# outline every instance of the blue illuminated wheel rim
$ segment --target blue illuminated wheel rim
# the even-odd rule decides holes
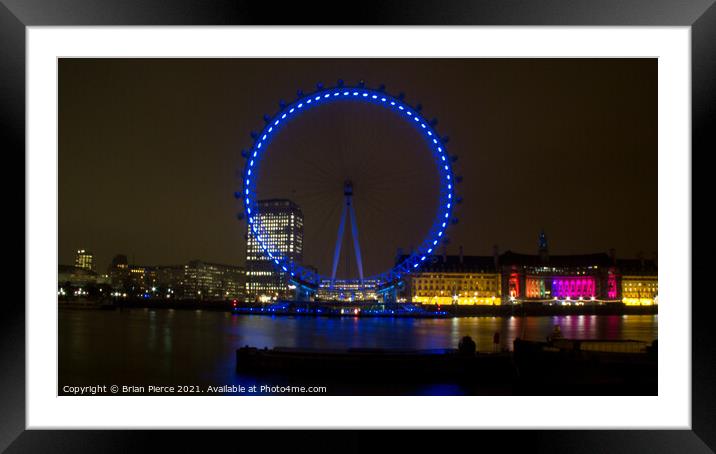
[[[242,175],[242,191],[235,194],[242,199],[244,207],[244,215],[248,223],[248,233],[254,237],[267,257],[271,259],[276,269],[290,276],[290,280],[298,284],[318,285],[322,280],[328,278],[282,257],[280,251],[276,250],[268,240],[268,234],[257,217],[258,209],[256,196],[257,170],[270,144],[272,138],[281,130],[284,125],[304,111],[326,104],[336,102],[363,102],[381,106],[395,112],[419,131],[424,138],[432,153],[439,176],[440,194],[439,192],[437,215],[426,237],[417,249],[405,259],[386,272],[365,278],[366,281],[375,280],[381,283],[389,283],[399,280],[407,274],[417,271],[444,238],[447,227],[451,223],[454,206],[456,202],[455,191],[456,180],[452,170],[452,161],[445,148],[446,137],[441,138],[434,128],[435,122],[428,121],[420,113],[420,106],[411,106],[402,100],[402,95],[397,97],[389,95],[381,89],[366,88],[361,85],[349,87],[340,85],[332,88],[324,88],[319,85],[318,91],[306,95],[302,94],[294,101],[289,104],[282,103],[279,111],[273,117],[263,116],[266,124],[262,131],[257,134],[251,133],[254,140],[251,149],[242,153],[246,161]]]

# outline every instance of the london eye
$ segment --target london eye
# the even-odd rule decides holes
[[[241,176],[241,189],[234,194],[244,203],[242,216],[247,222],[248,231],[277,271],[284,274],[292,284],[314,291],[322,285],[337,291],[347,288],[370,288],[376,291],[393,287],[408,275],[418,271],[447,241],[446,229],[454,222],[453,213],[459,199],[455,194],[455,186],[460,180],[453,173],[453,163],[456,158],[447,152],[447,138],[436,131],[437,120],[429,120],[422,114],[422,105],[406,103],[404,94],[390,95],[384,87],[368,88],[362,83],[349,87],[340,81],[333,87],[316,86],[316,90],[307,94],[300,91],[292,102],[280,102],[277,113],[263,116],[264,124],[260,132],[252,134],[252,147],[241,152],[245,162]],[[311,212],[306,218],[306,248],[314,251],[313,257],[300,263],[280,248],[271,230],[260,214],[260,200],[273,197],[292,199]]]

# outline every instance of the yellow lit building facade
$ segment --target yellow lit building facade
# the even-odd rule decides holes
[[[633,306],[637,305],[654,305],[658,304],[658,276],[622,275],[622,300],[625,305]]]
[[[499,305],[501,301],[500,276],[496,273],[420,273],[411,277],[412,291],[412,303],[448,305],[454,304],[461,305]]]
[[[421,271],[410,275],[406,280],[406,292],[408,301],[415,303],[437,305],[501,305],[501,275],[496,271],[493,257],[483,256],[444,256],[431,256],[428,263],[422,267]]]
[[[622,301],[625,305],[632,306],[645,306],[658,305],[658,276],[656,260],[649,260],[642,257],[637,259],[627,259],[617,260],[621,274],[621,289]]]

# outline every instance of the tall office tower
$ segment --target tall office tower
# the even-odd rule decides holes
[[[262,240],[269,245],[274,254],[279,254],[288,261],[300,264],[303,258],[303,217],[300,207],[292,201],[283,199],[258,200],[258,211],[255,215],[255,223],[261,226],[264,236]],[[275,299],[289,298],[288,280],[285,274],[276,271],[273,261],[266,255],[254,234],[250,230],[247,234],[246,278],[246,293],[248,301],[261,301],[265,302]]]
[[[78,249],[76,253],[75,262],[75,267],[93,271],[94,266],[93,259],[93,254],[83,249]]]

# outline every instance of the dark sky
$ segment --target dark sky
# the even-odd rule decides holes
[[[331,86],[341,77],[348,85],[364,79],[369,87],[385,84],[389,93],[405,92],[408,104],[422,103],[426,118],[438,117],[438,133],[450,136],[448,151],[459,156],[454,171],[465,178],[457,193],[465,199],[456,212],[461,222],[449,229],[449,254],[463,245],[466,254],[491,254],[493,243],[501,249],[535,253],[539,229],[545,228],[553,254],[600,252],[615,247],[618,256],[653,255],[657,249],[657,63],[655,59],[86,59],[61,59],[59,65],[59,262],[72,263],[75,248],[93,250],[101,272],[116,253],[126,253],[135,264],[179,264],[195,258],[222,263],[244,264],[246,226],[235,217],[243,209],[232,193],[239,188],[240,150],[252,146],[249,131],[263,128],[262,115],[276,112],[279,99],[294,100],[298,89],[311,92],[319,81]],[[390,112],[369,104],[340,103],[319,107],[290,122],[272,142],[260,171],[259,196],[292,198],[303,207],[306,226],[306,261],[328,274],[338,224],[343,180],[354,179],[355,202],[366,271],[370,275],[390,266],[397,247],[417,246],[431,224],[437,191],[432,159],[419,134]],[[340,274],[353,274],[354,265],[342,260]]]

